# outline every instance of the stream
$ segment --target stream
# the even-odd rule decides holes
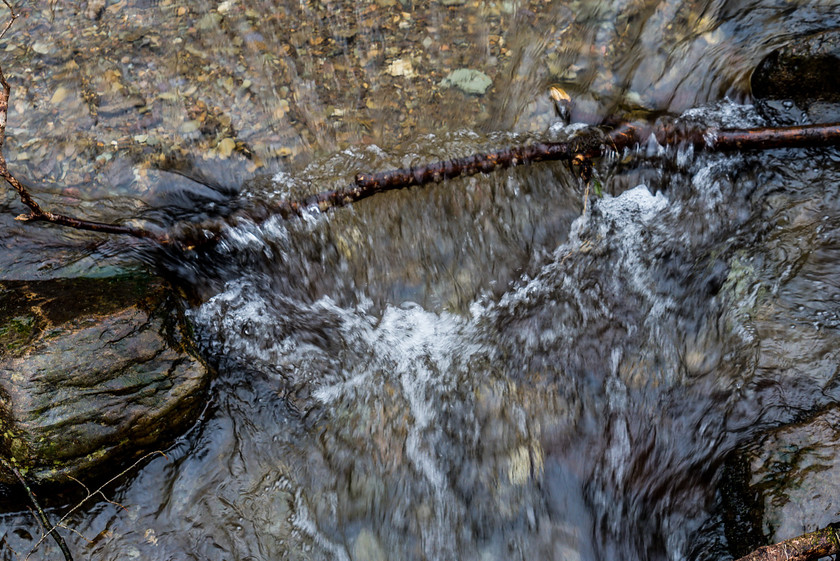
[[[10,194],[4,199],[0,251],[7,279],[105,275],[116,268],[149,267],[177,284],[193,304],[188,313],[201,354],[217,371],[202,418],[168,450],[132,471],[68,518],[66,539],[79,559],[218,560],[732,560],[721,481],[727,458],[768,431],[837,404],[840,399],[840,154],[836,149],[785,150],[723,155],[649,145],[596,163],[605,193],[585,200],[581,182],[561,163],[545,163],[379,195],[345,208],[295,218],[258,220],[246,209],[347,185],[355,174],[445,159],[549,136],[563,138],[606,117],[661,118],[722,127],[767,126],[750,101],[748,76],[763,56],[796,34],[840,27],[840,7],[825,1],[447,1],[307,2],[122,0],[92,14],[68,1],[30,8],[6,43],[28,40],[38,48],[7,47],[2,63],[13,79],[9,161],[42,200],[100,219],[129,218],[158,229],[237,211],[214,245],[187,252],[13,222],[21,207]],[[25,509],[0,516],[4,559],[23,559],[41,533]],[[480,95],[440,85],[451,69],[481,69],[493,85]],[[575,99],[571,126],[558,123],[547,91],[555,84]],[[29,559],[60,559],[56,545],[45,540]],[[85,87],[100,97],[93,117]],[[43,243],[55,248],[45,266]]]

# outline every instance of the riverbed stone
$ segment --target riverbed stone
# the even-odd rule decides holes
[[[832,30],[797,38],[766,56],[751,75],[751,88],[757,109],[770,121],[779,124],[791,124],[805,122],[819,123],[836,122],[840,116],[840,30]]]
[[[449,73],[441,82],[441,87],[455,87],[468,94],[479,95],[484,95],[492,83],[491,78],[482,72],[477,70],[466,68],[459,68]]]
[[[192,348],[189,330],[178,301],[164,283],[142,276],[115,278],[0,282],[0,455],[20,468],[33,481],[65,482],[70,477],[106,475],[112,471],[114,464],[166,446],[167,439],[191,426],[201,409],[211,373]],[[0,469],[0,480],[11,481],[10,474]]]
[[[739,524],[751,526],[766,539],[767,543],[775,543],[820,528],[837,521],[840,510],[840,407],[835,406],[797,424],[782,427],[768,433],[738,457],[732,465],[740,464],[745,485],[736,490],[738,504],[748,505],[755,520],[740,519]]]
[[[355,561],[386,561],[388,558],[382,547],[374,534],[369,529],[362,529],[359,533],[354,543],[352,559]]]

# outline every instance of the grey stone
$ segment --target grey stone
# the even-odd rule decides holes
[[[748,505],[741,515],[741,524],[753,527],[753,535],[762,535],[768,543],[774,543],[818,529],[836,521],[840,510],[840,407],[833,407],[801,423],[782,427],[767,434],[739,457],[741,485],[727,485],[727,492],[739,495],[728,499],[731,505]],[[730,534],[737,533],[734,528],[730,528]],[[743,527],[738,532],[745,533]]]
[[[353,548],[353,561],[386,561],[387,557],[382,547],[374,534],[367,529],[362,529],[359,533],[355,541]]]
[[[166,446],[168,438],[179,433],[194,422],[203,405],[210,372],[192,350],[188,329],[178,305],[164,285],[149,278],[87,279],[0,283],[0,453],[36,481],[68,481],[67,476],[78,477],[96,472],[100,468]],[[10,480],[10,474],[0,471],[0,479]]]
[[[460,68],[449,73],[441,82],[441,86],[446,87],[456,87],[469,94],[481,95],[485,94],[493,82],[487,75],[477,70],[464,68]]]

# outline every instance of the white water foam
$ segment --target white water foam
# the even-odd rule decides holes
[[[580,300],[578,280],[566,274],[567,260],[600,244],[607,244],[614,249],[616,274],[616,280],[637,292],[645,295],[654,307],[650,322],[665,314],[673,304],[660,295],[651,292],[648,271],[643,259],[649,251],[643,234],[670,214],[675,214],[678,210],[677,205],[671,204],[662,192],[652,195],[646,185],[640,185],[615,197],[607,195],[596,201],[594,210],[579,217],[572,224],[568,241],[555,250],[553,259],[532,279],[525,278],[518,288],[505,294],[496,307],[507,310],[523,302],[531,302],[548,297],[557,289],[557,276],[562,275],[562,288]],[[597,313],[610,313],[606,308],[591,311]],[[581,307],[581,312],[587,320],[587,307]],[[474,308],[473,313],[480,312],[480,308]]]

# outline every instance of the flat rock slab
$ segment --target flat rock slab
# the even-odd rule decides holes
[[[751,75],[751,88],[757,109],[769,120],[777,124],[827,123],[840,121],[840,30],[832,30],[797,38],[766,56]]]
[[[36,282],[0,282],[0,453],[36,481],[65,482],[69,476],[98,475],[99,468],[166,446],[167,439],[191,426],[202,408],[211,373],[192,350],[188,327],[177,302],[162,283],[143,277],[59,280]],[[0,471],[0,480],[11,481],[10,474]]]
[[[820,528],[837,521],[837,514],[840,509],[840,408],[835,407],[799,424],[782,428],[768,435],[750,459],[751,487],[758,491],[763,500],[765,533],[775,542],[790,538]]]

